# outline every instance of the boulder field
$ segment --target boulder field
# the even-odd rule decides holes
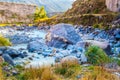
[[[101,30],[97,28],[93,28],[90,26],[84,27],[86,26],[78,25],[74,26],[69,24],[65,24],[61,23],[63,24],[59,24],[52,26],[50,26],[50,30],[48,27],[47,29],[35,27],[22,27],[19,29],[20,27],[3,27],[5,28],[0,27],[1,31],[0,33],[4,35],[5,37],[9,38],[13,45],[8,47],[0,47],[0,51],[1,61],[5,61],[12,65],[23,65],[27,67],[34,66],[49,64],[53,64],[58,62],[62,62],[70,59],[74,59],[78,61],[79,63],[83,63],[87,61],[87,59],[85,55],[85,52],[88,46],[93,45],[99,46],[101,48],[109,55],[116,57],[120,54],[120,29],[118,28],[112,28],[106,31],[107,30]]]

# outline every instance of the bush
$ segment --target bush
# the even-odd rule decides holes
[[[1,35],[0,36],[0,46],[11,46],[12,45],[10,41],[8,41],[10,40],[6,38]]]
[[[86,57],[88,58],[88,62],[94,65],[103,65],[109,61],[109,58],[104,51],[100,48],[96,46],[92,46],[88,47],[88,48],[86,52]]]

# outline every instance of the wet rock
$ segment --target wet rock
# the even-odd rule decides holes
[[[120,41],[119,41],[113,46],[117,47],[120,47]]]
[[[38,41],[34,41],[30,42],[27,46],[27,48],[29,52],[40,51],[44,49],[47,49],[47,46],[44,44]]]
[[[12,43],[15,44],[27,43],[31,40],[30,39],[27,35],[23,34],[17,34],[13,36],[11,36],[9,37]]]
[[[3,52],[5,53],[3,54],[8,54],[9,55],[13,58],[18,57],[20,54],[20,52],[14,49],[10,48],[9,48]]]
[[[29,57],[29,60],[33,60],[33,58],[31,57]]]
[[[120,29],[119,28],[115,30],[114,33],[116,39],[119,40],[120,40]]]
[[[64,48],[69,44],[75,44],[82,39],[80,37],[75,31],[75,30],[72,25],[66,24],[58,24],[54,26],[53,25],[53,29],[52,27],[48,33],[47,32],[46,39],[46,43],[49,47],[50,46],[58,48]]]
[[[10,63],[8,64],[14,65],[14,62],[12,58],[7,54],[3,54],[2,57],[4,58],[5,62]]]

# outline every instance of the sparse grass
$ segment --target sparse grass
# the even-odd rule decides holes
[[[84,73],[84,76],[79,80],[119,80],[119,78],[115,75],[103,68],[103,67],[102,67],[97,66],[93,67],[93,69],[89,71]]]

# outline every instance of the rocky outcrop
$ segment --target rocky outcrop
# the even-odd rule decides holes
[[[114,12],[120,12],[120,0],[106,0],[106,5],[108,9]]]
[[[74,27],[72,25],[68,24],[58,24],[54,26],[53,27],[48,33],[46,36],[46,44],[49,46],[60,48],[64,48],[69,44],[75,44],[79,41],[81,40],[80,36],[76,33]]]

